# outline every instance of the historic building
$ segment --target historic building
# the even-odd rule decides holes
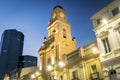
[[[67,22],[66,17],[66,13],[64,9],[60,6],[55,6],[52,11],[51,14],[51,18],[50,22],[48,26],[48,35],[47,39],[45,36],[44,41],[44,43],[40,48],[38,52],[40,56],[40,63],[39,67],[40,71],[40,75],[38,76],[33,75],[31,76],[33,79],[37,77],[38,80],[99,80],[103,78],[102,73],[99,56],[99,52],[97,48],[97,44],[96,41],[94,41],[88,44],[77,49],[76,46],[76,41],[74,37],[72,39],[71,30],[71,25]]]
[[[65,68],[67,69],[67,72],[66,73],[68,74],[67,79],[62,79],[65,80],[99,80],[103,79],[101,66],[100,62],[99,55],[100,54],[98,50],[96,41],[94,41],[86,45],[82,46],[76,50],[68,54],[66,57],[67,60]]]
[[[73,51],[76,50],[76,42],[74,38],[72,38],[71,33],[71,27],[69,23],[67,22],[66,18],[66,14],[64,9],[60,6],[55,6],[57,7],[54,7],[52,11],[51,16],[50,24],[48,26],[48,35],[47,39],[45,36],[44,41],[44,45],[42,46],[41,47],[39,51],[40,59],[40,70],[45,71],[47,71],[47,65],[49,69],[49,67],[54,65],[57,68],[58,65],[56,64],[59,63],[61,61],[62,63],[65,59],[65,57],[68,53]],[[56,68],[53,73],[51,73],[52,75],[49,75],[52,76],[55,78],[57,78],[57,77],[58,72]],[[47,72],[45,76],[47,76],[47,75],[50,76],[47,74]],[[53,75],[55,75],[55,77],[54,77]],[[47,77],[45,77],[47,78],[49,77]]]
[[[120,80],[120,0],[113,0],[113,2],[109,4],[105,7],[92,16],[91,18],[93,22],[94,26],[94,30],[96,37],[99,49],[101,53],[100,56],[102,67],[104,78],[104,80]]]
[[[43,66],[46,66],[50,64],[54,64],[59,62],[59,61],[63,60],[64,56],[68,54],[70,52],[76,49],[76,43],[75,39],[72,38],[71,34],[71,30],[70,26],[71,27],[69,23],[68,23],[66,19],[66,15],[65,11],[62,7],[58,6],[54,7],[54,8],[51,14],[51,20],[49,25],[48,26],[48,38],[45,37],[44,40],[44,45],[42,46],[41,47],[39,51],[40,57],[40,70],[45,70],[45,67]]]

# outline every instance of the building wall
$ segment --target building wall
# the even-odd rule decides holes
[[[28,55],[23,55],[25,56],[20,56],[19,61],[19,68],[32,67],[37,66],[37,57]]]
[[[104,74],[104,80],[119,80],[120,78],[120,74],[119,76],[120,70],[119,58],[120,56],[120,0],[115,0],[109,4],[105,7],[92,16],[91,18],[93,22],[94,26],[94,30],[96,35],[97,41],[99,48],[100,52],[101,52],[100,56],[101,58],[101,62]],[[98,20],[100,20],[99,24],[97,24]]]

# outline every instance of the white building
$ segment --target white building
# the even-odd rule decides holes
[[[104,80],[120,80],[120,0],[113,0],[113,2],[112,2],[108,5],[93,15],[91,18],[93,22],[94,28],[94,30],[96,37],[99,49],[101,53],[100,56],[103,72],[104,78]]]

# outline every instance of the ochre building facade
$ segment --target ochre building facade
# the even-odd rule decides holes
[[[46,37],[44,38],[44,42],[43,46],[41,46],[38,52],[39,52],[40,58],[40,63],[39,67],[40,71],[41,74],[36,78],[39,80],[100,80],[104,77],[102,77],[102,72],[100,63],[99,54],[100,54],[98,50],[96,41],[94,41],[84,46],[82,46],[78,48],[76,48],[76,41],[74,37],[72,37],[71,32],[71,25],[67,22],[66,17],[66,13],[64,9],[60,6],[55,6],[52,11],[51,14],[51,18],[50,22],[48,26],[48,37]]]

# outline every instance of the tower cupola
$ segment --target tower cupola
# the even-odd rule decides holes
[[[51,13],[51,22],[53,22],[57,20],[67,21],[66,20],[66,13],[64,9],[62,9],[64,8],[59,5],[58,5],[54,7]]]

